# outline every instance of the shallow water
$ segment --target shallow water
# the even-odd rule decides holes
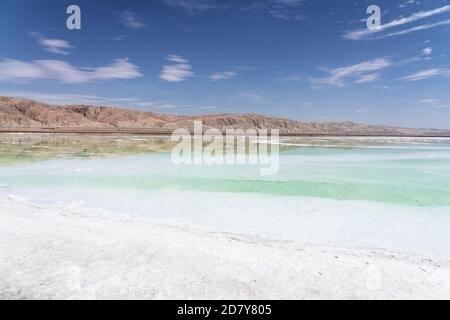
[[[4,188],[13,186],[28,187],[70,187],[111,188],[141,191],[156,191],[164,189],[213,192],[263,194],[279,196],[295,196],[314,197],[341,200],[363,200],[412,206],[442,207],[450,205],[450,139],[390,139],[384,138],[326,139],[290,139],[280,144],[287,146],[280,154],[280,169],[278,175],[266,177],[260,175],[260,165],[172,165],[169,151],[174,144],[167,138],[103,137],[71,136],[54,137],[50,136],[24,136],[8,135],[0,137],[0,185]]]
[[[289,138],[281,141],[280,168],[278,175],[266,177],[260,175],[260,167],[252,165],[172,165],[169,151],[173,145],[167,138],[113,137],[26,135],[0,135],[0,193],[18,195],[39,203],[58,203],[69,207],[75,203],[120,214],[144,215],[170,222],[191,224],[224,232],[247,233],[287,240],[299,240],[319,244],[347,246],[378,247],[450,255],[450,148],[450,139],[386,138]]]

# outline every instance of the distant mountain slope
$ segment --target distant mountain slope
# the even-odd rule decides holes
[[[205,127],[211,127],[221,129],[233,128],[238,129],[280,129],[282,133],[301,134],[356,134],[379,135],[437,135],[450,136],[450,130],[422,129],[400,128],[388,126],[359,124],[351,122],[340,122],[310,123],[256,114],[224,114],[189,116],[182,116],[163,114],[111,107],[80,105],[62,106],[45,104],[35,101],[18,98],[0,97],[0,128],[45,128],[49,127],[58,128],[141,128],[164,129],[164,130],[180,128],[192,129],[194,120],[201,121]]]

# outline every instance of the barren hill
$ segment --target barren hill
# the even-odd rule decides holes
[[[178,128],[192,129],[194,121],[201,121],[205,127],[211,127],[223,130],[228,128],[243,129],[280,129],[283,134],[316,134],[397,135],[450,136],[450,130],[422,129],[399,128],[388,126],[359,124],[351,122],[340,122],[310,123],[256,114],[224,114],[189,116],[180,116],[101,106],[77,105],[51,105],[35,101],[18,98],[0,97],[0,128],[6,129],[29,128],[81,128],[104,129],[121,129],[125,128],[170,130]]]

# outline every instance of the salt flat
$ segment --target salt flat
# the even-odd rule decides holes
[[[450,299],[450,261],[417,254],[403,254],[380,249],[339,248],[306,245],[299,242],[270,240],[259,237],[209,231],[175,224],[162,224],[145,217],[121,216],[76,205],[41,205],[16,197],[1,196],[0,233],[0,299],[116,299],[312,299]]]

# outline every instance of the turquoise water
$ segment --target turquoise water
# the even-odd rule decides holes
[[[137,147],[130,141],[125,147],[130,153],[125,153],[119,148],[106,151],[109,141],[100,141],[103,149],[93,154],[89,151],[99,147],[91,142],[89,150],[83,140],[67,149],[67,143],[58,145],[47,145],[47,149],[42,149],[42,141],[38,145],[35,161],[23,162],[22,156],[0,167],[0,186],[4,188],[41,188],[68,187],[149,191],[166,190],[262,194],[277,196],[295,196],[325,198],[340,200],[361,200],[402,205],[435,207],[450,206],[450,144],[448,140],[425,139],[406,140],[372,140],[368,139],[324,141],[288,141],[289,148],[280,153],[280,169],[278,175],[265,177],[259,175],[260,166],[242,165],[173,165],[168,150],[149,152],[156,143],[154,139],[149,139]],[[14,159],[14,152],[21,155],[31,142],[10,144],[4,143],[0,158]],[[33,148],[27,155],[33,160]],[[87,150],[88,156],[82,157],[83,150]],[[44,155],[52,155],[47,160]]]

